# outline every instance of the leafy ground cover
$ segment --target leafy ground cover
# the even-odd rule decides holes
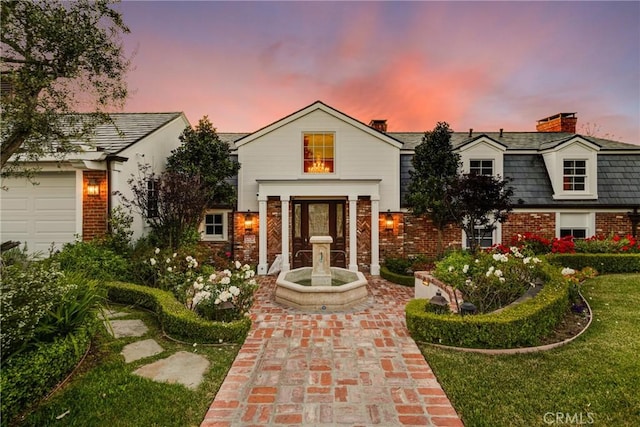
[[[584,283],[582,289],[594,312],[594,320],[590,328],[573,343],[547,352],[519,355],[492,356],[439,349],[421,344],[421,350],[466,426],[494,426],[575,425],[640,426],[640,336],[638,329],[640,322],[640,274],[599,276]]]
[[[163,337],[156,318],[150,312],[136,312],[136,318],[141,318],[150,330],[144,337],[114,339],[105,332],[98,335],[89,355],[69,382],[24,419],[20,426],[38,426],[49,425],[72,426],[184,426],[199,425],[232,364],[240,345],[202,346],[176,342]],[[142,365],[164,357],[179,351],[194,351],[208,358],[211,364],[202,384],[195,390],[190,390],[180,385],[159,383],[133,375],[133,371]],[[154,338],[166,351],[157,355],[127,365],[120,353],[125,344],[145,338]],[[118,307],[119,311],[135,310]]]

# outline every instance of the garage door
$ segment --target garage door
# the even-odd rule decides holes
[[[53,173],[40,173],[34,180],[40,185],[33,185],[25,179],[10,178],[2,181],[3,188],[8,186],[8,190],[0,190],[0,229],[2,242],[9,240],[19,241],[23,244],[27,242],[27,249],[32,253],[39,252],[46,256],[52,244],[59,249],[63,243],[74,241],[76,232],[76,209],[75,172]]]

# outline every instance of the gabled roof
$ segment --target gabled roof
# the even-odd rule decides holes
[[[320,101],[316,101],[308,106],[301,109],[252,133],[235,140],[235,144],[236,148],[240,146],[248,143],[262,136],[296,120],[315,111],[320,110],[336,118],[352,125],[367,133],[392,145],[398,148],[402,148],[402,142],[396,139],[389,134],[377,130],[350,116],[335,109]]]
[[[94,145],[97,150],[106,152],[108,154],[117,154],[174,120],[184,115],[180,112],[169,112],[167,113],[115,113],[109,114],[114,123],[106,123],[98,125],[94,130],[89,138],[89,144]]]

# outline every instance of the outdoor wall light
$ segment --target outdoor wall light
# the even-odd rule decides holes
[[[392,214],[391,215],[390,210],[388,210],[388,211],[385,218],[385,227],[387,231],[392,231],[393,229],[394,222]]]
[[[87,187],[87,195],[92,196],[99,196],[100,194],[100,183],[98,180],[94,179],[90,179],[88,182]]]
[[[252,232],[253,230],[253,216],[250,211],[247,211],[244,218],[244,224],[245,232]]]

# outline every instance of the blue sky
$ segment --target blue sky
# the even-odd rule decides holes
[[[132,32],[123,39],[135,67],[128,76],[132,94],[125,111],[184,111],[193,125],[206,114],[220,132],[251,132],[319,99],[365,123],[374,118],[388,119],[389,131],[426,131],[440,121],[448,121],[454,130],[504,131],[533,131],[537,120],[559,112],[578,112],[578,131],[640,144],[640,2],[200,2],[126,1],[117,6]]]

